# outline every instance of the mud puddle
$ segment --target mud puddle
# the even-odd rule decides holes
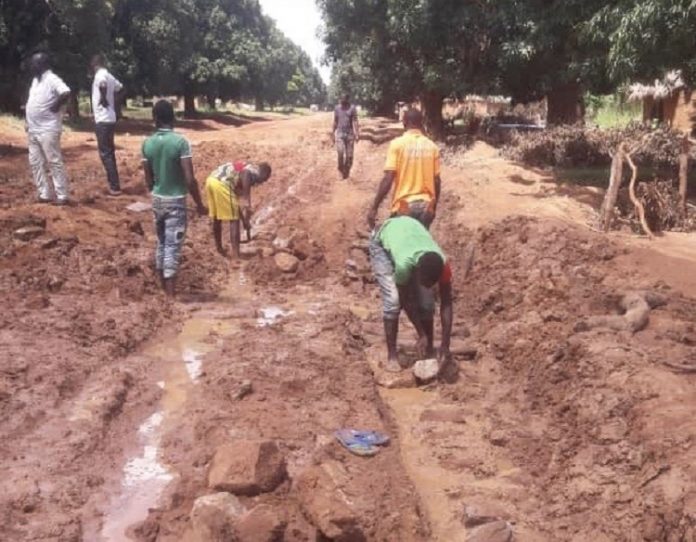
[[[203,357],[216,346],[210,337],[221,337],[232,332],[236,324],[227,320],[220,320],[205,313],[195,314],[186,322],[178,335],[166,337],[149,346],[142,354],[159,361],[165,376],[157,385],[164,391],[158,409],[139,427],[137,437],[139,446],[123,467],[119,491],[113,495],[105,512],[103,526],[97,538],[103,542],[126,540],[128,528],[146,519],[150,509],[158,507],[167,487],[179,476],[160,460],[160,443],[163,435],[186,412],[187,400],[192,387],[196,385],[203,372]],[[241,282],[242,275],[235,282]]]
[[[105,542],[113,542],[127,540],[129,528],[147,519],[150,509],[159,507],[170,484],[180,476],[161,459],[160,446],[162,438],[187,413],[187,402],[193,388],[205,371],[204,362],[205,355],[221,347],[225,339],[245,324],[258,328],[288,325],[300,335],[316,333],[315,325],[293,320],[293,316],[310,315],[316,319],[332,297],[315,298],[310,302],[301,302],[302,296],[293,297],[293,301],[283,299],[261,304],[252,291],[246,288],[248,281],[241,270],[233,276],[214,304],[207,304],[197,308],[178,334],[164,337],[144,350],[142,355],[152,359],[163,369],[164,377],[157,384],[163,391],[157,411],[144,421],[137,431],[138,446],[123,466],[118,489],[109,499],[109,503],[105,510],[102,529],[91,538]]]

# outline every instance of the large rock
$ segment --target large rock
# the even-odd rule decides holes
[[[381,347],[373,347],[367,350],[367,360],[373,375],[374,379],[378,386],[389,389],[415,388],[417,385],[413,372],[410,370],[404,370],[397,373],[387,371],[381,367],[381,360],[386,360],[386,351]]]
[[[29,241],[44,234],[45,230],[45,226],[35,225],[28,225],[20,228],[14,231],[14,237],[19,240],[24,241]]]
[[[253,441],[241,440],[220,447],[216,452],[211,464],[208,475],[208,485],[212,489],[250,496],[273,491],[287,478],[285,458],[274,441]]]
[[[413,372],[418,381],[425,383],[432,381],[438,377],[440,370],[440,364],[436,358],[429,359],[421,360],[415,363],[413,367]]]
[[[454,358],[460,358],[468,360],[474,360],[478,353],[478,348],[469,342],[456,338],[451,341],[450,352]]]
[[[513,532],[509,524],[505,521],[497,521],[484,524],[469,530],[467,534],[466,542],[512,542],[513,538]]]
[[[285,516],[281,511],[269,505],[258,505],[248,512],[239,518],[235,526],[236,533],[240,542],[282,542],[287,524]]]
[[[347,483],[348,475],[342,465],[336,461],[328,461],[318,466],[310,467],[301,473],[296,482],[295,487],[301,507],[309,520],[321,531],[322,535],[331,540],[337,541],[353,542],[366,540],[358,521],[358,514],[342,488]]]
[[[297,271],[299,264],[299,259],[292,255],[284,252],[278,252],[274,257],[274,262],[278,269],[285,273],[293,273]]]
[[[371,273],[371,267],[369,259],[366,253],[362,250],[356,249],[352,249],[350,253],[350,257],[349,261],[351,261],[355,271],[359,273]]]
[[[484,501],[474,501],[466,504],[463,511],[463,522],[466,527],[470,529],[482,525],[490,523],[498,522],[509,519],[509,515],[504,508],[496,504]]]
[[[225,492],[203,496],[197,499],[194,503],[190,516],[193,532],[193,539],[197,542],[228,542],[237,541],[235,530],[235,522],[247,511],[237,497]]]
[[[290,239],[288,246],[294,256],[303,261],[310,257],[316,250],[316,248],[309,236],[306,232],[295,232]]]

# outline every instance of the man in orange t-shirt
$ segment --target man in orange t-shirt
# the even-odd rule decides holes
[[[391,216],[410,216],[418,220],[428,229],[434,218],[441,188],[440,167],[440,154],[438,146],[423,134],[423,115],[416,109],[410,109],[404,115],[404,126],[406,130],[402,136],[392,141],[389,147],[383,180],[380,184],[373,205],[368,214],[368,225],[374,228],[379,207],[386,196],[392,190]]]

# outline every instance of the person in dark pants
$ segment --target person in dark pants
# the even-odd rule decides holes
[[[114,196],[121,195],[120,181],[116,162],[114,137],[117,118],[115,108],[119,93],[123,90],[123,85],[106,69],[103,56],[95,55],[91,62],[91,67],[94,74],[92,89],[92,106],[96,128],[95,129],[100,157],[106,171],[109,188],[109,195]]]
[[[359,126],[357,108],[350,103],[350,96],[346,93],[341,99],[340,104],[335,108],[334,115],[333,132],[338,158],[338,169],[342,175],[343,179],[348,179],[353,162],[354,150],[354,145],[359,139]]]

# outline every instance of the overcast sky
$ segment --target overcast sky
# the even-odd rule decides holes
[[[264,12],[275,20],[280,30],[309,54],[315,64],[320,70],[324,81],[328,84],[330,77],[330,68],[320,64],[324,51],[324,46],[317,34],[318,29],[321,23],[321,17],[318,9],[315,4],[315,0],[260,0]]]

